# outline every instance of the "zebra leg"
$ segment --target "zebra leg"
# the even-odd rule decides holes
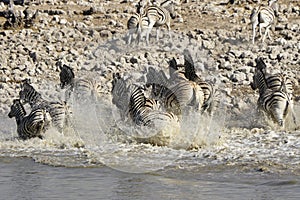
[[[256,21],[252,23],[252,42],[254,45],[256,32],[256,27],[258,24],[258,22]]]
[[[158,27],[156,31],[156,41],[158,41],[159,40],[159,36],[160,28]]]
[[[266,28],[266,32],[270,41],[271,40],[273,39],[271,38],[269,30],[270,30],[271,26],[269,26]]]

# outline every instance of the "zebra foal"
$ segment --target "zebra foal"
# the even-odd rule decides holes
[[[8,115],[9,119],[15,117],[17,125],[17,131],[19,138],[24,140],[36,137],[42,138],[42,135],[46,130],[49,126],[51,122],[51,118],[48,112],[47,112],[43,109],[38,109],[32,110],[30,114],[26,116],[26,112],[24,108],[19,99],[15,99],[14,98],[12,106],[11,104],[11,109]]]

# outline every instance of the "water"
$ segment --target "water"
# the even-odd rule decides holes
[[[203,140],[201,148],[196,150],[187,150],[183,148],[163,147],[137,143],[127,138],[122,138],[121,141],[106,136],[105,131],[109,130],[110,121],[104,117],[88,120],[97,113],[87,109],[83,114],[82,105],[72,114],[81,113],[73,122],[73,129],[63,135],[52,129],[47,132],[44,140],[36,139],[21,141],[15,139],[15,121],[3,116],[1,117],[0,158],[0,191],[2,199],[137,199],[284,199],[298,199],[300,195],[300,150],[299,131],[268,131],[258,128],[247,129],[235,128],[217,127],[220,123],[220,119],[216,118],[212,120],[212,128],[205,135],[201,129]],[[183,143],[194,142],[193,137],[182,137]],[[98,106],[97,109],[103,113],[108,112],[105,106]],[[191,121],[183,126],[185,130],[195,122]],[[180,134],[187,136],[189,132],[184,131]],[[117,133],[114,137],[118,137]]]
[[[79,168],[54,167],[33,162],[32,159],[24,158],[6,158],[0,158],[0,165],[1,169],[0,176],[0,183],[1,198],[6,199],[84,199],[190,199],[294,199],[298,199],[300,194],[299,189],[299,177],[295,176],[257,173],[242,173],[237,169],[214,169],[209,167],[202,169],[187,170],[183,169],[166,169],[154,173],[136,174],[120,172],[107,167]]]

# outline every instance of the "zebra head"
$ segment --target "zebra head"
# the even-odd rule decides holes
[[[171,18],[174,19],[177,17],[177,12],[176,14],[175,6],[179,4],[177,3],[173,0],[167,0],[163,1],[160,5],[162,7],[166,9],[169,13]]]
[[[255,90],[258,88],[260,92],[261,93],[265,91],[268,87],[267,88],[266,74],[266,65],[261,57],[259,57],[255,59],[256,64],[255,68],[255,72],[253,78],[253,82],[250,84],[252,89]]]
[[[277,0],[269,0],[268,4],[270,8],[272,8],[276,17],[278,17],[279,6]]]
[[[73,70],[68,66],[64,64],[63,66],[59,66],[59,67],[61,71],[59,75],[60,77],[60,83],[61,89],[65,89],[64,88],[69,85],[72,87],[74,84],[74,80],[75,76]]]
[[[21,84],[21,89],[19,93],[20,99],[23,103],[27,103],[32,104],[36,102],[37,100],[42,99],[41,94],[36,91],[28,82],[25,82]]]
[[[9,118],[17,117],[16,118],[18,121],[20,117],[24,117],[26,114],[25,108],[23,106],[20,101],[20,99],[14,99],[13,102],[12,106],[11,104],[11,109],[8,115]]]

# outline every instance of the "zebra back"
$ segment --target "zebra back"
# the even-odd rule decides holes
[[[130,107],[129,112],[132,119],[134,123],[138,125],[149,126],[155,126],[155,121],[158,120],[169,121],[173,120],[178,121],[178,119],[173,113],[165,112],[157,109],[160,107],[157,105],[157,101],[150,99],[146,98],[141,88],[140,87],[136,87],[133,91],[130,98]]]

